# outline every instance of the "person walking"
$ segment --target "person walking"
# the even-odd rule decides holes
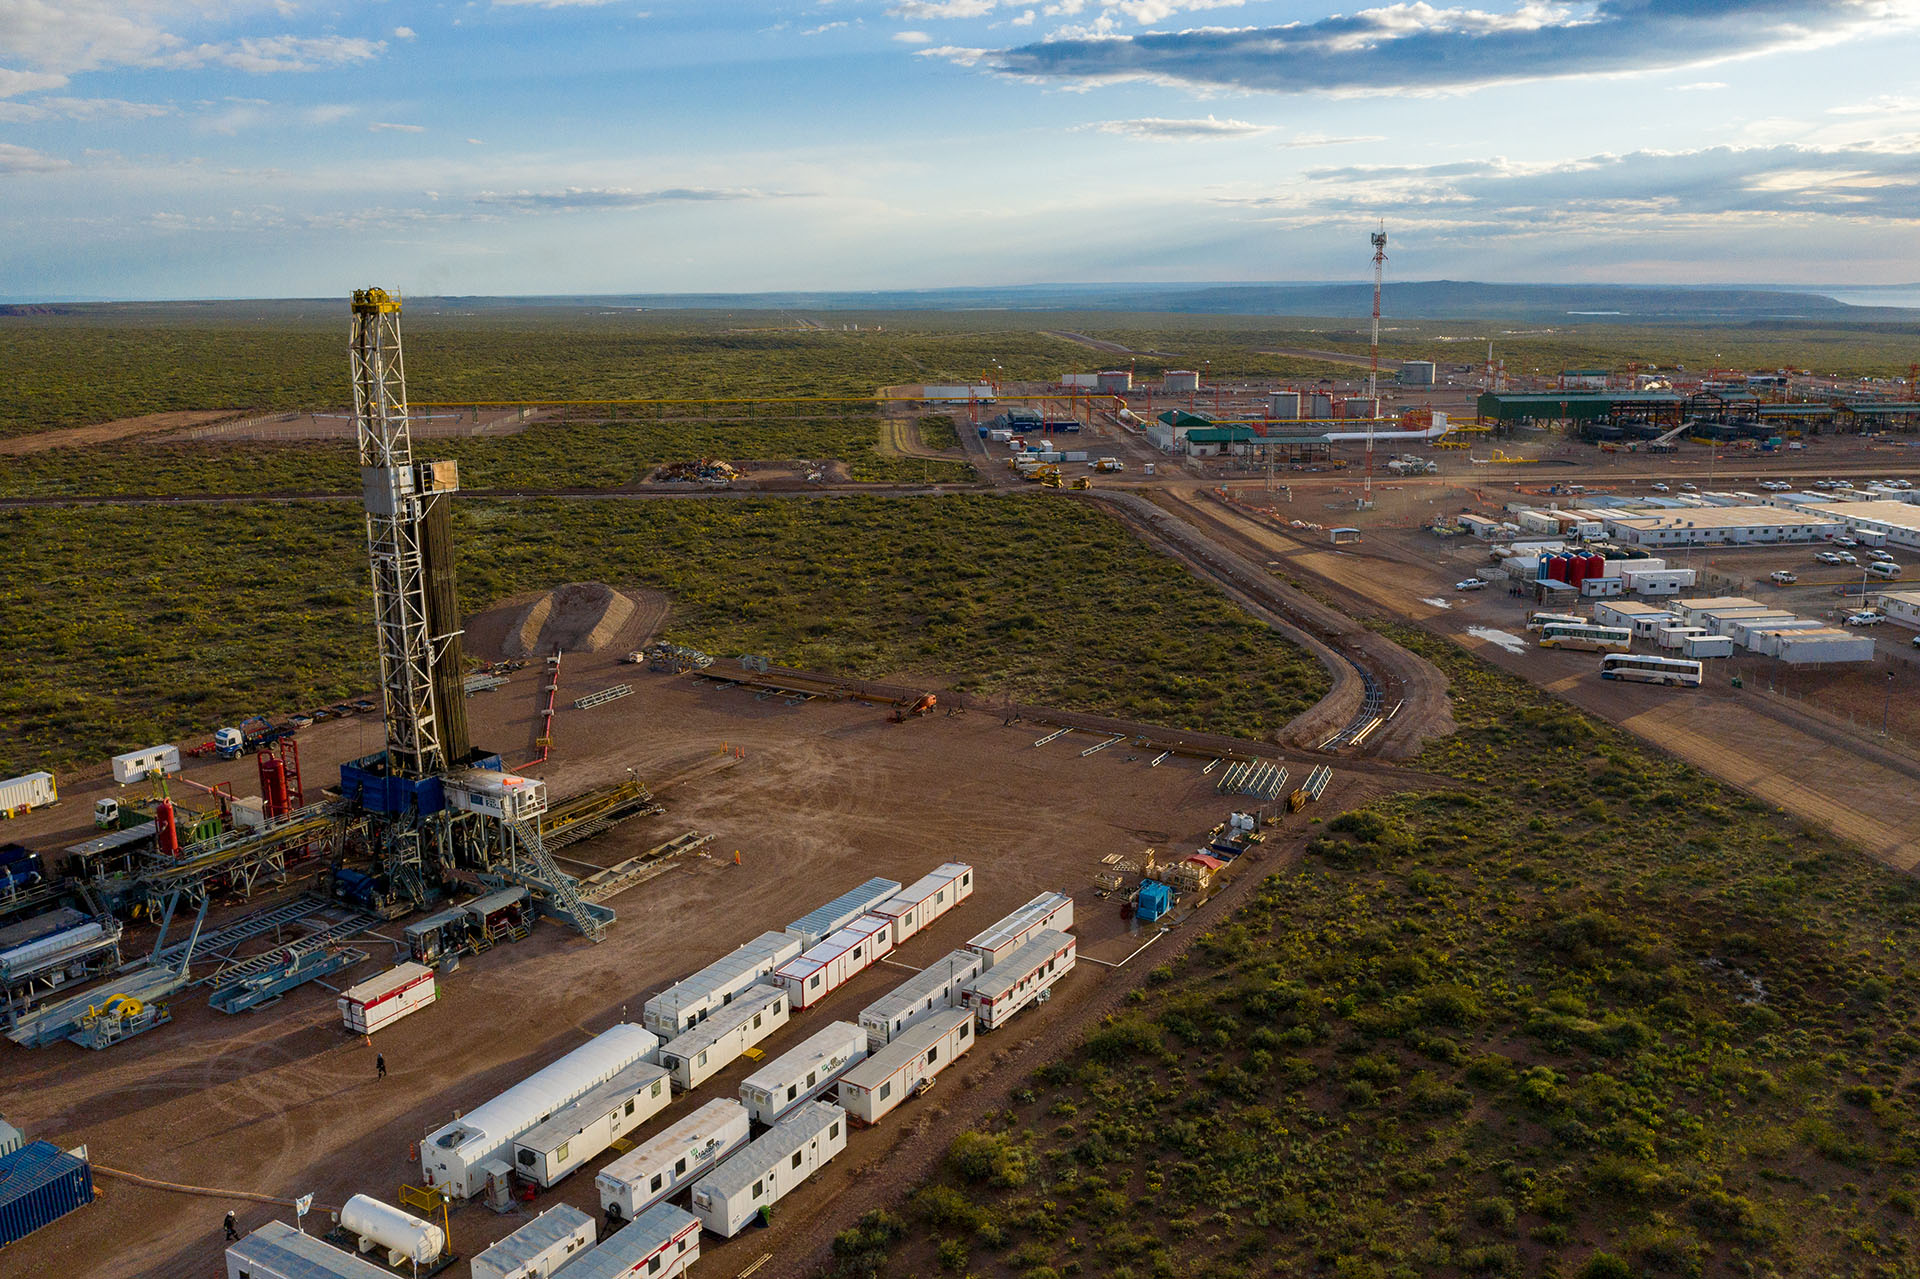
[[[240,1235],[237,1229],[236,1213],[231,1210],[226,1214],[224,1222],[225,1238],[228,1242],[240,1240]]]
[[[384,1079],[387,1075],[387,1068],[383,1054],[376,1053],[376,1065],[377,1079]]]

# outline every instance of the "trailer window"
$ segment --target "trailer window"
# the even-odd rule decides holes
[[[757,1029],[761,1027],[762,1021],[762,1014],[755,1014],[753,1021],[753,1028]]]
[[[891,1088],[891,1082],[883,1082],[880,1088],[878,1095],[879,1099],[883,1100],[890,1096]]]
[[[686,1168],[686,1159],[683,1157],[675,1163],[675,1174],[676,1178],[685,1174]]]
[[[654,1098],[660,1096],[663,1085],[661,1081],[656,1080],[652,1086],[652,1090],[651,1094]]]
[[[797,1170],[801,1165],[803,1156],[801,1152],[795,1152],[792,1157],[791,1166]]]
[[[662,1187],[664,1174],[656,1173],[651,1180],[651,1185],[650,1189],[653,1191],[659,1191]]]
[[[817,988],[820,982],[820,977],[817,973],[811,977],[808,984],[812,988]]]
[[[752,1190],[752,1196],[757,1199],[763,1195],[763,1180],[756,1180],[753,1185]]]
[[[965,1039],[968,1035],[970,1031],[970,1023],[964,1022],[959,1025],[957,1038],[961,1039]]]
[[[797,1097],[797,1085],[790,1084],[787,1090],[786,1100],[791,1101]],[[811,1080],[808,1081],[811,1085]]]
[[[625,1104],[624,1110],[624,1114],[630,1116],[635,1112],[636,1100],[629,1098]]]
[[[830,1126],[829,1133],[829,1139],[837,1139],[839,1135],[839,1124],[837,1120]]]
[[[926,1059],[927,1063],[931,1064],[938,1059],[938,1048],[935,1046],[929,1050]]]
[[[662,1258],[657,1255],[649,1259],[648,1266],[648,1274],[657,1274],[661,1267]]]

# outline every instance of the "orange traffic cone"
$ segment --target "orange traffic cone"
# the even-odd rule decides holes
[[[735,850],[733,857],[733,861],[734,865],[738,866],[742,865],[741,854],[739,850]]]

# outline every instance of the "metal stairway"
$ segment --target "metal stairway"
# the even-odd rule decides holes
[[[523,862],[522,873],[535,880],[545,889],[556,913],[569,920],[580,934],[597,943],[605,938],[605,923],[579,892],[574,878],[560,869],[544,847],[537,823],[510,823],[509,828],[515,835],[517,860]]]

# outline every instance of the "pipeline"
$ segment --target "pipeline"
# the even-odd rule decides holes
[[[286,1207],[295,1207],[296,1199],[274,1196],[253,1192],[203,1187],[155,1179],[92,1162],[91,1171],[148,1188],[220,1199],[232,1199]],[[340,1212],[340,1206],[316,1204],[315,1208],[330,1213]]]

